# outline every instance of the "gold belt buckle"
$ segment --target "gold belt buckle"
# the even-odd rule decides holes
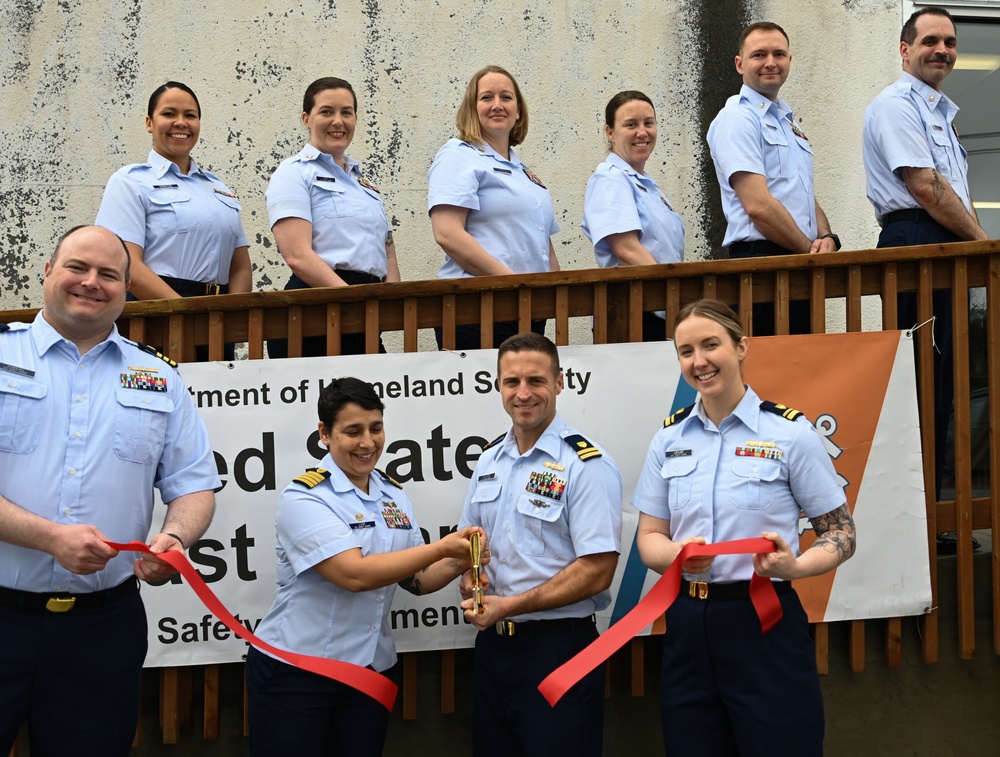
[[[689,596],[701,600],[706,600],[708,597],[708,590],[709,584],[706,582],[694,581],[689,583]]]
[[[211,295],[218,295],[220,292],[220,284],[206,284],[206,294]]]
[[[515,633],[515,623],[512,621],[505,621],[501,620],[496,623],[496,630],[499,636],[513,636]]]
[[[45,608],[47,611],[55,613],[62,613],[67,612],[73,609],[75,602],[75,597],[50,597],[47,601]]]

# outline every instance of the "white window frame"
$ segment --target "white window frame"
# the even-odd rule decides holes
[[[937,6],[945,8],[956,18],[1000,19],[1000,0],[953,0],[949,2],[933,2],[929,0],[903,0],[901,25],[914,12],[924,7],[931,6]]]

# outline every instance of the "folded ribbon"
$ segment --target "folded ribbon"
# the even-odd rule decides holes
[[[346,662],[294,653],[277,648],[259,639],[229,612],[211,590],[181,550],[170,550],[154,556],[174,567],[186,580],[207,608],[227,626],[234,634],[256,647],[298,668],[321,675],[349,686],[373,698],[388,710],[392,710],[398,690],[397,686],[386,677],[368,668]],[[107,542],[112,549],[153,554],[147,545],[137,541],[126,543]]]
[[[550,674],[539,684],[538,689],[553,708],[568,690],[654,621],[669,608],[678,595],[681,584],[683,562],[692,557],[775,552],[775,543],[761,537],[711,544],[687,543],[681,550],[669,568],[636,606],[596,640]],[[754,574],[750,583],[749,594],[761,623],[762,633],[767,633],[782,617],[781,605],[770,579]]]

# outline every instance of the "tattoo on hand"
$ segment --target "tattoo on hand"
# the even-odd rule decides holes
[[[809,519],[817,536],[812,548],[819,548],[838,555],[838,565],[843,563],[854,554],[856,547],[856,532],[855,525],[848,506],[844,504],[836,509],[823,515]]]

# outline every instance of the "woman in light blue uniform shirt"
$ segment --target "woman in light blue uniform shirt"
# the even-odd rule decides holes
[[[667,571],[687,543],[710,544],[760,536],[774,543],[775,552],[685,559],[681,592],[666,613],[660,694],[662,728],[667,754],[769,755],[775,752],[822,756],[824,723],[822,699],[808,620],[791,581],[830,572],[853,555],[856,543],[855,526],[843,487],[820,436],[801,412],[761,399],[742,380],[742,362],[751,346],[733,310],[718,300],[701,300],[682,308],[674,323],[674,337],[682,376],[700,394],[696,403],[673,414],[653,438],[631,502],[640,512],[636,541],[644,565],[659,573]],[[783,615],[765,635],[749,594],[749,583],[755,574],[771,578]],[[811,547],[799,552],[800,513],[808,517],[817,538]]]
[[[657,141],[657,127],[655,110],[649,97],[638,91],[622,91],[610,99],[605,110],[605,129],[610,151],[607,159],[598,166],[587,185],[582,229],[593,244],[598,265],[604,267],[682,262],[684,249],[684,226],[681,217],[672,207],[665,194],[644,170]],[[643,341],[663,341],[666,331],[663,312],[643,312]]]
[[[418,596],[444,587],[470,567],[470,534],[483,531],[477,527],[464,528],[426,545],[410,504],[400,485],[375,467],[384,447],[383,404],[369,383],[350,377],[332,380],[324,389],[318,401],[320,441],[329,451],[319,464],[294,480],[281,494],[276,515],[277,585],[273,605],[257,629],[257,637],[283,650],[347,662],[391,675],[397,659],[389,616],[396,584]],[[251,753],[260,757],[348,755],[359,757],[381,756],[390,714],[381,704],[347,685],[298,668],[251,647],[246,659]],[[488,547],[482,557],[488,562]]]
[[[358,162],[345,153],[355,134],[357,122],[357,98],[350,83],[337,77],[324,77],[311,83],[305,92],[301,120],[309,131],[310,140],[298,154],[283,161],[273,174],[265,194],[272,232],[281,254],[293,273],[284,290],[400,281],[393,237],[379,188],[364,177]],[[364,354],[365,334],[346,334],[342,336],[341,354]],[[327,355],[326,337],[310,337],[303,340],[303,356]],[[284,357],[288,354],[286,340],[269,340],[268,347],[269,357]]]
[[[428,174],[428,205],[435,240],[447,255],[437,275],[442,279],[490,275],[526,274],[560,269],[550,238],[559,228],[555,220],[551,196],[541,180],[518,157],[512,148],[522,143],[528,131],[528,109],[517,83],[507,71],[497,66],[488,66],[476,72],[469,83],[455,119],[459,137],[449,140],[438,152]],[[481,347],[479,323],[463,325],[456,328],[456,349],[473,349]],[[494,347],[518,331],[516,322],[494,324]],[[544,334],[545,320],[532,321],[532,331]],[[438,347],[442,346],[441,330],[436,328]]]
[[[201,110],[195,93],[183,83],[170,81],[157,88],[149,98],[145,129],[152,135],[153,146],[146,163],[124,166],[109,178],[95,223],[116,233],[128,246],[132,263],[131,299],[165,299],[212,294],[249,292],[252,284],[249,244],[240,219],[240,204],[235,194],[215,176],[199,166],[190,155],[200,136]]]

